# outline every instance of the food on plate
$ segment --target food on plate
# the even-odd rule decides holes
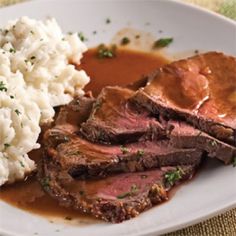
[[[230,128],[233,110],[225,115],[226,120],[222,122],[223,117],[219,117],[215,111],[216,118],[209,120],[208,108],[204,109],[205,103],[216,104],[221,107],[215,90],[220,88],[225,95],[225,89],[230,91],[235,75],[228,71],[223,79],[231,82],[223,85],[212,84],[222,75],[218,64],[206,63],[212,60],[223,62],[228,59],[233,70],[232,63],[234,59],[219,53],[211,52],[198,56],[171,63],[155,71],[152,75],[126,87],[110,86],[103,88],[96,100],[90,97],[77,103],[78,109],[82,106],[82,113],[74,113],[72,125],[67,118],[60,125],[56,124],[45,133],[44,139],[45,147],[45,153],[39,173],[39,179],[45,190],[63,206],[69,206],[91,214],[96,217],[113,222],[121,222],[136,216],[146,209],[167,199],[169,188],[185,179],[190,179],[201,162],[206,156],[217,158],[227,164],[232,163],[236,153],[236,149],[228,135],[225,139],[211,131],[218,127],[222,127],[223,131]],[[168,186],[168,173],[174,171],[172,184]],[[198,121],[200,123],[194,123],[187,115]],[[82,122],[75,117],[86,117]],[[61,120],[60,111],[57,119]],[[148,176],[143,179],[139,177],[144,175]],[[71,106],[67,107],[68,115]],[[222,62],[223,69],[227,66]],[[228,105],[234,109],[233,104]],[[76,104],[76,100],[71,103]]]
[[[163,59],[159,61],[157,56],[152,57],[147,53],[136,54],[132,51],[123,49],[131,43],[130,38],[124,36],[119,42],[123,47],[101,44],[96,49],[92,49],[84,56],[91,59],[89,64],[80,60],[87,49],[83,42],[87,39],[81,34],[63,34],[55,19],[37,21],[24,16],[7,24],[0,32],[0,139],[0,186],[9,183],[24,179],[28,175],[37,173],[33,183],[40,194],[36,198],[32,190],[30,199],[46,197],[64,207],[86,213],[100,219],[115,223],[133,218],[151,207],[167,200],[172,189],[186,180],[191,179],[207,157],[214,158],[225,164],[236,163],[236,108],[235,103],[236,59],[218,52],[210,52],[170,63]],[[173,42],[173,38],[162,38],[151,44],[154,50],[165,47]],[[94,78],[89,86],[84,88],[89,81],[89,77],[85,71],[93,75],[100,74],[100,80]],[[116,81],[109,73],[120,73]],[[30,151],[38,149],[37,157]],[[90,92],[91,84],[95,87]]]
[[[44,142],[46,146],[46,154],[48,158],[56,161],[62,170],[68,172],[73,178],[78,179],[102,178],[115,173],[143,171],[147,169],[155,168],[163,166],[190,165],[196,165],[200,162],[203,152],[194,148],[190,149],[175,148],[171,146],[168,139],[163,138],[159,140],[155,138],[155,133],[160,130],[153,130],[154,134],[149,137],[142,138],[133,142],[125,144],[108,145],[95,143],[85,139],[80,135],[78,130],[72,129],[70,121],[65,120],[64,124],[60,123],[59,126],[57,120],[61,120],[60,115],[64,116],[63,112],[60,112],[54,127],[46,131],[44,138]],[[73,119],[77,121],[76,126],[79,127],[79,122],[80,117],[89,117],[89,120],[93,114],[93,110],[92,111],[85,107],[85,105],[91,107],[91,98],[87,98],[88,101],[80,99],[77,103],[78,110],[83,105],[83,113],[79,113],[73,114]],[[100,100],[100,95],[94,103],[92,109],[97,109],[96,105],[98,100]],[[121,90],[123,89],[115,86],[114,90],[118,89]],[[112,89],[112,87],[108,87],[108,91]],[[71,117],[71,112],[69,112],[69,117]],[[67,110],[69,111],[70,103]],[[100,93],[104,94],[104,90]]]
[[[134,91],[127,88],[116,87],[105,87],[101,92],[97,98],[90,115],[88,120],[82,125],[81,133],[89,140],[93,142],[114,143],[123,143],[128,142],[135,141],[142,137],[151,135],[164,136],[164,129],[160,123],[154,118],[150,117],[150,113],[141,107],[136,106],[136,104],[129,102],[129,98],[130,98],[134,95]]]
[[[69,175],[68,172],[61,171],[55,160],[48,158],[44,159],[43,177],[40,181],[44,188],[51,196],[59,201],[60,205],[67,207],[71,207],[86,213],[89,213],[98,218],[115,223],[121,222],[137,216],[143,211],[157,204],[167,200],[168,198],[167,192],[176,184],[182,181],[182,180],[191,178],[195,171],[196,166],[163,167],[159,169],[154,169],[143,172],[125,173],[107,177],[108,178],[97,180],[76,180]]]
[[[187,59],[175,62],[161,68],[150,80],[148,84],[145,88],[138,91],[134,99],[140,104],[155,114],[164,114],[174,118],[178,117],[183,119],[197,128],[211,135],[216,138],[234,146],[236,145],[236,102],[235,98],[236,66],[236,59],[218,52],[210,52]]]
[[[53,107],[69,103],[75,95],[83,95],[83,88],[89,82],[89,78],[83,70],[78,70],[70,62],[79,63],[83,53],[86,49],[85,44],[81,42],[77,34],[67,35],[63,34],[55,19],[49,19],[44,22],[31,19],[27,17],[23,17],[9,22],[0,32],[0,124],[1,128],[0,133],[0,186],[6,183],[12,183],[17,180],[24,179],[25,176],[35,170],[35,163],[28,157],[28,153],[32,150],[40,147],[37,141],[41,130],[40,125],[52,121],[55,112]]]

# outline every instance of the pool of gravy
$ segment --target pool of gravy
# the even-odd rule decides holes
[[[86,87],[86,91],[92,91],[95,97],[98,95],[102,88],[108,85],[118,85],[123,86],[133,82],[141,78],[142,76],[147,74],[168,62],[168,60],[161,56],[154,54],[141,52],[124,49],[118,49],[117,52],[116,57],[112,58],[105,58],[99,59],[97,56],[97,49],[89,49],[84,55],[80,65],[78,66],[80,69],[84,69],[91,79],[90,84]],[[35,174],[30,176],[23,181],[11,185],[0,187],[0,199],[18,208],[40,215],[50,217],[58,217],[66,220],[83,219],[83,222],[90,221],[95,221],[92,218],[75,210],[66,208],[60,207],[57,202],[45,193],[38,182]],[[28,155],[38,163],[42,157],[42,149],[31,151],[31,153]]]

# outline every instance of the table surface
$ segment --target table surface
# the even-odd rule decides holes
[[[232,209],[232,210],[220,215],[195,225],[164,235],[166,236],[236,236],[236,209]],[[236,0],[181,0],[183,1],[202,6],[217,12],[226,16],[232,19],[236,20]],[[0,0],[0,6],[4,6],[24,1],[22,0]]]

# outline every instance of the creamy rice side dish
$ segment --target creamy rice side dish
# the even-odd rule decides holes
[[[38,21],[25,17],[10,22],[0,30],[0,131],[0,185],[13,182],[24,177],[35,169],[35,163],[29,159],[27,153],[34,149],[39,148],[37,140],[41,130],[39,124],[50,122],[54,115],[54,111],[53,107],[66,104],[72,100],[74,95],[83,95],[83,88],[89,82],[89,78],[84,71],[76,69],[70,62],[79,63],[83,54],[87,49],[85,45],[80,39],[77,34],[64,35],[61,30],[55,19],[49,19],[45,21]]]

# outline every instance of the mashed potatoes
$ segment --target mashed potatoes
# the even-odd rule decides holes
[[[30,19],[27,17],[23,17],[10,23],[6,27],[1,29],[0,34],[0,185],[7,182],[11,183],[18,179],[24,178],[25,174],[35,170],[35,165],[33,161],[29,159],[27,153],[32,150],[39,147],[37,141],[40,131],[40,124],[51,121],[54,115],[53,107],[70,102],[75,95],[82,95],[84,86],[90,81],[85,72],[76,70],[69,62],[74,62],[79,63],[86,46],[82,43],[77,34],[63,35],[60,28],[55,20],[51,19],[44,22]]]

